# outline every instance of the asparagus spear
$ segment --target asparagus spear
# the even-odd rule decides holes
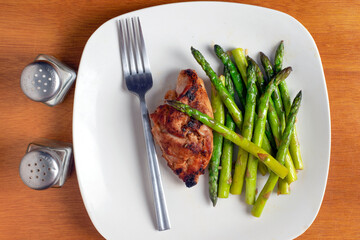
[[[265,92],[266,84],[259,66],[257,64],[252,58],[248,57],[247,56],[248,61],[252,63],[255,66],[256,74],[257,85],[260,92],[260,93],[264,93]],[[277,111],[276,113],[275,111],[274,103],[271,97],[269,100],[268,120],[268,125],[272,126],[275,122],[275,124],[280,124],[279,121],[279,119],[277,115]],[[273,141],[274,146],[275,150],[277,148],[276,143],[276,141],[278,141],[272,134],[271,137],[269,133],[265,135],[267,135],[271,143]],[[266,131],[272,131],[269,126],[266,126]]]
[[[280,140],[282,135],[280,127],[280,123],[277,114],[271,101],[269,101],[268,120],[269,120],[272,132],[272,136],[274,136],[276,146],[275,147],[276,150],[278,148],[280,144]],[[285,163],[285,166],[289,169],[289,173],[284,180],[281,180],[281,187],[279,193],[282,194],[288,194],[289,184],[297,180],[297,176],[295,167],[291,158],[290,152],[287,152]],[[260,168],[262,166],[259,166],[259,170]]]
[[[297,180],[297,176],[295,167],[293,162],[289,151],[288,150],[286,155],[285,162],[285,166],[289,169],[289,173],[283,181],[285,182],[281,183],[280,194],[287,194],[289,188],[288,184],[289,184]],[[280,127],[280,124],[275,110],[274,109],[273,105],[269,104],[268,117],[271,127],[272,133],[275,139],[276,145],[276,150],[280,146],[280,142],[282,135]]]
[[[258,118],[255,124],[254,131],[252,139],[252,142],[258,146],[261,146],[263,139],[268,108],[269,104],[269,100],[276,86],[288,76],[291,71],[291,67],[285,69],[278,74],[276,76],[268,85],[264,93],[261,97],[259,101],[258,112]],[[248,164],[246,172],[246,190],[245,194],[246,202],[251,205],[255,202],[256,188],[257,172],[258,164],[258,160],[253,156],[249,156],[248,160]]]
[[[231,175],[232,164],[233,152],[233,144],[230,140],[226,139],[225,138],[223,145],[223,149],[221,159],[221,167],[219,180],[218,197],[221,198],[227,198],[229,194],[229,191],[232,180]],[[225,81],[225,85],[233,99],[234,97],[234,88],[231,79],[227,75],[226,73],[226,77],[222,76],[223,77]],[[229,112],[227,112],[226,117],[226,127],[233,131],[235,131],[235,124]]]
[[[292,159],[296,169],[299,170],[303,169],[303,163],[301,155],[300,148],[296,126],[295,125],[293,132],[291,136],[291,140],[289,148]],[[283,103],[286,117],[288,116],[290,110],[291,102],[289,93],[287,85],[285,81],[283,81],[283,82],[279,84],[280,93],[282,98]],[[284,50],[284,43],[285,42],[281,41],[276,51],[275,60],[275,66],[277,65],[281,67],[282,65]],[[279,68],[278,66],[277,69]]]
[[[276,145],[276,149],[279,147],[282,134],[280,126],[281,125],[276,111],[275,110],[274,104],[272,100],[270,98],[269,102],[268,117],[268,122],[270,123],[272,134],[275,140]],[[285,162],[285,166],[289,169],[289,173],[286,178],[286,182],[289,183],[296,181],[297,178],[296,171],[289,152],[288,151]],[[288,185],[287,187],[283,187],[282,189],[288,189]],[[281,193],[286,193],[282,191],[281,191]],[[282,184],[285,185],[285,183]]]
[[[223,136],[215,131],[213,133],[213,151],[212,156],[210,160],[208,170],[209,168],[209,195],[212,202],[214,207],[217,202],[218,184],[219,168],[220,160],[222,152],[223,140]],[[225,119],[225,108],[219,95],[214,86],[212,84],[211,93],[211,103],[214,115],[214,119],[220,123],[224,125]]]
[[[300,106],[302,95],[301,90],[295,98],[292,104],[290,112],[288,116],[286,127],[283,135],[281,140],[281,144],[279,148],[277,153],[276,158],[279,162],[279,163],[284,164],[287,149],[290,143],[290,139],[294,126],[297,114]],[[256,217],[260,217],[265,205],[279,178],[274,173],[270,173],[270,175],[267,181],[259,195],[251,211],[252,215]]]
[[[258,65],[251,57],[247,56],[246,60],[250,63],[251,62],[255,67],[256,78],[256,82],[258,90],[262,93],[264,92],[266,87],[266,83],[262,73],[259,66]],[[268,139],[273,149],[277,149],[275,139],[272,133],[272,131],[270,127],[269,121],[272,116],[271,115],[273,114],[270,107],[274,105],[273,104],[271,97],[269,100],[268,120],[265,125],[265,133],[264,140],[262,141],[266,141],[266,139]],[[259,166],[258,167],[260,172],[263,176],[267,173],[267,169],[264,165],[263,163],[259,162]],[[277,114],[276,113],[276,118],[274,119],[278,119]]]
[[[276,150],[277,149],[275,139],[272,133],[271,127],[270,126],[268,122],[268,120],[265,125],[265,131],[264,142],[267,138],[269,142],[269,143],[271,147],[271,148]]]
[[[275,74],[281,71],[283,63],[284,47],[284,43],[285,42],[281,41],[276,51],[274,61],[274,70]]]
[[[274,74],[273,68],[269,59],[263,52],[260,52],[260,59],[266,75],[267,79],[269,80],[273,78]]]
[[[278,87],[274,92],[272,96],[274,103],[270,103],[269,110],[269,120],[272,131],[277,146],[278,148],[280,143],[279,140],[281,139],[282,133],[285,127],[285,113],[283,110],[283,105],[281,99],[280,93]],[[289,169],[289,173],[286,179],[287,183],[283,182],[281,183],[280,194],[287,194],[288,191],[283,191],[289,189],[288,184],[297,180],[296,170],[294,164],[291,158],[290,152],[288,152],[286,156],[285,162],[285,166]],[[271,78],[274,73],[270,61],[266,55],[260,52],[261,61],[262,63],[268,78]],[[278,63],[280,59],[281,60],[279,55],[276,56]],[[275,110],[279,118],[276,117]],[[278,121],[280,117],[280,122]],[[282,62],[280,65],[282,66]],[[278,65],[279,67],[279,62]]]
[[[295,125],[294,129],[290,144],[290,153],[293,159],[294,165],[297,170],[299,170],[303,169],[303,163],[301,154],[300,149],[300,145],[297,132],[296,126]]]
[[[281,194],[290,194],[290,184],[284,179],[279,179],[278,184],[278,189],[277,193],[278,195]]]
[[[241,79],[240,73],[228,55],[220,46],[215,44],[214,49],[216,54],[220,59],[223,63],[229,70],[235,86],[235,88],[239,97],[240,102],[242,107],[244,108],[245,104],[245,99],[246,94],[244,84]]]
[[[294,165],[297,170],[299,170],[303,169],[303,163],[301,154],[300,149],[300,144],[298,138],[297,132],[296,125],[295,126],[293,132],[291,136],[291,140],[289,148],[290,152]],[[286,114],[288,116],[290,110],[290,106],[289,101],[291,104],[290,97],[288,90],[286,82],[285,84],[281,85],[281,87],[279,83],[281,95],[283,100]]]
[[[273,143],[272,144],[268,138],[267,137],[267,133],[266,135],[267,129],[266,131],[266,127],[269,124],[265,123],[265,134],[263,138],[262,146],[261,147],[267,152],[271,155],[274,156],[274,150],[272,149],[276,149],[276,147],[274,148],[272,147]],[[260,161],[258,165],[258,168],[260,172],[264,177],[268,171],[268,170],[266,166],[263,162]],[[256,113],[255,116],[255,122],[257,118],[257,117]]]
[[[250,63],[247,69],[248,83],[246,99],[245,111],[244,118],[243,127],[241,132],[243,137],[247,139],[247,140],[251,140],[253,129],[256,101],[257,95],[256,82],[255,69],[254,64]],[[248,157],[248,152],[242,149],[239,149],[234,171],[233,180],[230,190],[231,194],[241,194],[243,185],[244,178]]]
[[[224,104],[227,108],[233,119],[235,123],[238,127],[240,130],[242,127],[243,117],[242,113],[226,88],[221,82],[216,74],[210,65],[199,51],[192,47],[191,46],[191,51],[193,56],[203,69],[211,81],[215,88],[218,92]]]
[[[260,92],[264,92],[266,87],[266,83],[260,68],[258,65],[251,57],[247,56],[247,61],[252,63],[255,67],[256,78],[256,82],[258,89]]]
[[[247,73],[247,68],[248,64],[246,60],[246,58],[244,52],[242,48],[235,48],[237,49],[233,49],[231,52],[234,58],[236,64],[240,72],[246,86],[248,84]]]
[[[297,178],[294,165],[291,158],[291,162],[286,160],[285,161],[285,166],[289,169],[289,173],[285,180],[282,179],[278,181],[278,194],[290,194],[290,187],[289,183]],[[281,41],[279,46],[276,51],[274,61],[274,73],[280,72],[282,68],[284,49],[283,41]],[[286,159],[289,159],[289,150],[286,157]],[[291,176],[295,176],[292,179]],[[280,94],[281,96],[281,92],[280,90]]]
[[[241,69],[245,69],[248,65],[247,59],[244,54],[243,50],[241,48],[237,48],[231,51],[234,57],[237,66],[239,68],[246,87],[248,83],[247,76],[247,74]],[[265,129],[265,134],[263,141],[262,147],[265,149],[267,148],[268,149],[272,148],[276,149],[276,146],[274,138],[272,135],[268,122],[266,122]],[[261,77],[264,84],[264,79],[263,79],[261,71],[258,65],[253,61],[252,62],[252,63],[255,67],[255,74],[257,79],[259,74],[259,81],[261,81]],[[259,168],[262,174],[265,175],[266,173],[266,169],[262,163],[261,162]],[[258,90],[255,86],[255,91],[258,92]],[[257,118],[257,116],[255,113],[255,118]],[[258,93],[256,97],[259,97]],[[251,62],[251,60],[253,59],[249,58]],[[272,102],[272,99],[269,100]],[[258,82],[258,78],[257,81],[255,82]]]
[[[168,100],[167,103],[171,106],[180,111],[183,112],[199,121],[221,134],[227,139],[231,141],[235,144],[242,148],[246,151],[255,156],[261,161],[264,162],[267,167],[277,175],[281,178],[285,178],[288,173],[288,169],[283,166],[267,152],[260,147],[256,145],[242,136],[233,131],[232,131],[208,116],[208,115],[204,114],[197,110],[192,108],[189,106],[178,101]]]
[[[240,71],[243,81],[244,79],[245,86],[249,85],[248,84],[248,79],[246,71],[248,64],[247,60],[244,54],[243,49],[239,48],[237,48],[231,51],[234,57],[237,67]],[[266,136],[264,137],[262,147],[269,150],[269,153],[272,152],[272,148],[276,149],[276,145],[273,137],[271,133],[270,127],[268,123],[267,122],[265,126],[266,128]],[[255,74],[257,75],[260,73],[257,71],[260,71],[261,76],[262,74],[259,68],[255,62],[251,62],[255,65]],[[264,176],[266,172],[266,168],[260,168],[261,171]],[[264,167],[262,163],[260,163],[260,167]],[[258,92],[258,90],[255,86],[255,91]],[[256,112],[255,114],[255,120],[257,117]],[[256,97],[259,97],[258,93]],[[257,66],[258,69],[256,69]]]
[[[272,101],[273,99],[275,109],[279,118],[281,126],[281,132],[283,132],[285,128],[285,114],[284,109],[281,98],[279,89],[277,86],[272,96]],[[264,53],[260,52],[260,58],[265,71],[267,76],[269,80],[273,78],[274,74],[274,72],[271,63],[269,59]]]
[[[245,84],[246,88],[248,84],[248,79],[246,71],[248,64],[246,57],[245,57],[243,49],[239,48],[235,48],[231,52],[233,56],[237,67]],[[265,134],[262,145],[262,148],[272,154],[274,148],[275,149],[276,149],[276,145],[269,126],[268,122],[266,122],[265,129]],[[261,174],[265,175],[267,171],[267,169],[265,165],[261,162],[260,161],[259,168]],[[256,74],[260,74],[257,72],[258,70],[262,74],[259,68],[256,64],[254,65],[258,67],[258,69],[254,69],[256,70]],[[255,119],[257,119],[256,110],[255,111]],[[255,88],[256,94],[258,91],[258,89]],[[257,95],[257,99],[259,97],[258,93]],[[256,108],[256,103],[255,105],[255,110]]]

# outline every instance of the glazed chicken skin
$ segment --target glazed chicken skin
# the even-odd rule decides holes
[[[206,168],[211,158],[213,147],[213,137],[212,130],[198,121],[179,111],[168,105],[161,105],[150,116],[153,122],[152,132],[156,142],[161,148],[163,157],[166,159],[168,165],[185,183],[187,187],[191,187],[197,184],[200,175],[204,174]],[[213,114],[211,106],[204,84],[203,80],[199,78],[194,70],[187,69],[180,72],[177,83],[176,90],[169,91],[166,95],[165,99],[177,100],[190,106],[212,117]]]

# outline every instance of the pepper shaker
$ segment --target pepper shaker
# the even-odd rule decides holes
[[[73,153],[72,144],[53,140],[43,139],[39,139],[29,144],[25,155],[22,159],[20,163],[19,173],[22,180],[28,187],[38,190],[46,189],[50,187],[62,187],[69,176],[71,172],[73,164]]]
[[[75,71],[66,65],[55,58],[55,57],[43,54],[41,54],[36,57],[34,61],[25,67],[22,73],[20,83],[22,90],[26,96],[33,100],[33,101],[42,102],[50,106],[54,106],[62,102],[70,88],[74,82],[76,77]]]

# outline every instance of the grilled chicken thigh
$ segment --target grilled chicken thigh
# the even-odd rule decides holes
[[[191,187],[197,184],[199,176],[204,173],[212,154],[213,146],[213,137],[212,130],[198,121],[179,111],[167,105],[161,105],[150,116],[153,122],[152,132],[156,142],[161,148],[163,156],[166,160],[169,166],[185,183],[187,187]],[[213,114],[211,106],[204,84],[203,80],[199,78],[194,70],[183,70],[179,73],[176,89],[168,92],[165,97],[167,99],[175,99],[192,107],[212,117]]]

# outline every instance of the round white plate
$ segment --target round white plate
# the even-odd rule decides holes
[[[189,2],[152,7],[129,13],[110,20],[102,25],[88,40],[81,59],[76,86],[73,119],[73,137],[77,175],[83,200],[90,217],[97,230],[107,239],[240,239],[291,239],[300,235],[311,225],[319,210],[326,186],[330,155],[330,123],[329,106],[326,85],[321,61],[315,42],[307,30],[296,20],[290,16],[270,9],[233,3],[207,2]],[[303,90],[303,99],[297,125],[305,169],[299,172],[297,181],[291,185],[291,195],[278,197],[274,191],[259,219],[254,217],[249,213],[251,208],[245,204],[244,197],[230,195],[229,199],[220,199],[216,207],[212,207],[208,194],[208,176],[202,176],[195,187],[188,189],[180,179],[169,169],[159,153],[160,166],[172,227],[170,231],[158,232],[155,225],[153,205],[138,98],[127,91],[122,75],[116,19],[139,15],[141,21],[155,86],[147,93],[148,111],[153,112],[157,106],[163,102],[163,96],[167,90],[175,87],[178,73],[181,69],[194,68],[209,87],[209,80],[191,55],[190,45],[201,51],[216,70],[222,69],[221,64],[213,52],[213,44],[218,44],[227,50],[239,47],[249,49],[249,55],[259,61],[259,50],[272,57],[281,39],[285,41],[285,66],[292,66],[293,71],[287,81],[291,96],[294,97],[299,90]],[[261,177],[257,187],[260,191],[266,178]]]

